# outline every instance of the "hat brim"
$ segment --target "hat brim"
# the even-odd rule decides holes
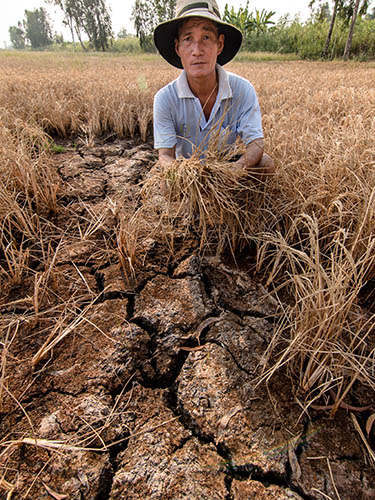
[[[216,23],[219,27],[220,33],[224,34],[224,47],[217,59],[218,64],[222,66],[232,60],[239,50],[242,42],[242,32],[234,26],[230,24],[223,22],[215,16],[207,12],[203,14],[197,13],[193,13],[170,20],[162,23],[157,26],[154,31],[154,42],[161,56],[169,63],[175,67],[181,69],[183,68],[181,61],[175,50],[175,41],[177,34],[178,27],[181,21],[189,17],[199,17],[206,18]]]

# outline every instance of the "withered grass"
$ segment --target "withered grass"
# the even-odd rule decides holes
[[[234,256],[250,243],[257,248],[256,271],[280,304],[280,313],[274,336],[265,354],[258,383],[264,383],[281,371],[288,373],[296,398],[304,410],[323,402],[333,415],[342,404],[350,401],[354,387],[365,386],[372,404],[375,385],[375,340],[373,311],[362,308],[361,295],[364,286],[375,279],[375,151],[375,91],[373,83],[374,64],[300,62],[243,64],[233,62],[227,68],[250,80],[256,88],[262,109],[267,151],[275,161],[276,173],[262,184],[248,176],[235,176],[232,170],[231,155],[209,149],[203,163],[196,157],[176,161],[166,168],[155,165],[142,186],[140,207],[125,218],[120,212],[117,236],[108,236],[108,251],[117,258],[130,285],[147,257],[147,246],[152,239],[160,240],[173,258],[177,242],[192,236],[198,240],[197,252],[219,254],[228,249]],[[113,135],[123,138],[139,135],[144,142],[151,136],[153,93],[179,74],[157,58],[137,60],[128,57],[34,54],[12,54],[4,52],[0,56],[0,276],[2,310],[22,304],[27,310],[24,320],[43,325],[50,319],[48,327],[40,326],[45,346],[27,362],[35,366],[71,333],[70,327],[84,320],[84,307],[75,308],[59,302],[56,285],[59,275],[56,263],[61,241],[66,242],[71,229],[74,241],[91,237],[106,221],[87,209],[84,221],[77,215],[69,228],[59,228],[55,220],[66,208],[62,202],[65,194],[56,171],[51,146],[55,135],[88,142]],[[1,317],[0,408],[12,392],[8,368],[15,355],[12,351],[21,323],[8,313]],[[9,292],[27,280],[34,282],[33,296],[9,299]],[[13,491],[12,479],[3,474],[0,486],[4,491]],[[36,439],[30,427],[30,436],[22,439]],[[83,297],[71,298],[78,304]]]

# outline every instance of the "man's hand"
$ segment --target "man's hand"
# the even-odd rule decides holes
[[[166,167],[176,159],[176,147],[172,148],[162,148],[158,150],[159,154],[159,162],[162,167]]]

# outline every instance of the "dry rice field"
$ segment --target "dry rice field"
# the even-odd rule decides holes
[[[246,205],[229,202],[236,192],[225,168],[227,158],[215,159],[214,151],[206,163],[211,176],[223,176],[208,187],[194,161],[177,163],[173,172],[159,172],[147,178],[141,193],[145,201],[140,210],[139,203],[122,207],[120,201],[108,200],[115,221],[109,231],[104,215],[79,200],[71,203],[55,167],[66,144],[79,148],[130,138],[152,146],[152,106],[154,93],[179,73],[156,56],[139,58],[115,56],[0,52],[0,290],[1,324],[0,412],[16,407],[34,428],[25,406],[31,386],[13,385],[12,372],[17,363],[27,364],[34,370],[33,383],[44,359],[52,363],[54,348],[82,322],[87,304],[79,304],[79,297],[61,298],[54,292],[61,277],[57,261],[64,246],[98,237],[105,242],[99,251],[119,263],[130,287],[146,258],[143,250],[150,235],[159,240],[166,258],[172,261],[178,253],[178,238],[188,241],[190,231],[199,234],[196,253],[231,252],[233,257],[251,247],[252,271],[279,305],[279,318],[272,338],[260,364],[255,384],[267,384],[280,370],[288,375],[302,412],[324,407],[332,418],[340,407],[361,407],[368,402],[363,438],[370,463],[374,464],[375,314],[373,287],[375,283],[375,110],[374,63],[310,62],[232,62],[225,68],[250,80],[257,91],[262,111],[266,150],[274,160],[277,172],[258,189],[246,193]],[[14,477],[7,460],[17,438],[11,432],[2,434],[2,489],[11,498]],[[17,352],[17,338],[27,322],[31,337],[39,337],[34,353]],[[157,184],[163,180],[169,182],[169,203],[158,205]],[[357,401],[353,391],[364,396]]]

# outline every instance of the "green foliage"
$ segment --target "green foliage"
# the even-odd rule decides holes
[[[257,9],[255,9],[255,14],[253,24],[254,22],[254,28],[257,35],[259,36],[260,33],[263,33],[267,31],[269,25],[272,24],[276,24],[270,19],[275,15],[275,11],[271,11],[267,12],[264,8],[261,12]]]
[[[229,10],[228,4],[225,5],[223,20],[239,28],[243,35],[243,42],[242,46],[243,50],[252,50],[252,34],[255,33],[257,37],[266,32],[270,24],[276,24],[271,19],[275,14],[274,10],[268,12],[264,9],[261,10],[255,9],[254,14],[249,10],[249,0],[247,0],[245,7],[240,6],[237,13],[233,7]]]
[[[255,52],[271,52],[283,54],[298,54],[298,42],[304,28],[297,18],[292,22],[289,21],[289,17],[287,16],[280,19],[276,25],[268,29],[264,30],[258,32],[254,30],[247,34],[246,44],[243,45],[241,50]]]
[[[139,39],[141,48],[145,52],[156,52],[156,50],[153,39],[153,32],[156,26],[162,22],[174,17],[176,4],[176,0],[135,0],[135,3],[132,12],[131,20],[133,21],[137,36]]]
[[[50,21],[47,13],[45,9],[41,7],[32,11],[25,10],[25,17],[23,22],[23,26],[25,31],[25,36],[30,42],[32,48],[35,49],[43,48],[53,43],[52,35],[52,31]]]
[[[252,28],[246,32],[246,40],[243,44],[241,51],[286,54],[294,54],[303,59],[320,59],[324,50],[328,33],[330,28],[331,17],[327,15],[325,1],[321,6],[324,10],[314,11],[307,23],[302,23],[297,16],[292,21],[288,15],[280,18],[276,25],[256,30],[250,22],[251,15],[246,9],[236,12],[226,6],[225,15],[225,20],[240,27],[246,25]],[[369,15],[357,17],[356,27],[353,38],[351,53],[353,57],[362,60],[375,59],[375,20]],[[336,20],[327,54],[329,59],[339,58],[343,56],[349,29],[346,19],[341,16]],[[237,58],[242,57],[240,52]]]
[[[64,153],[66,152],[66,148],[64,146],[56,144],[52,139],[48,144],[47,149],[48,150],[53,153],[57,154]]]
[[[361,60],[371,59],[375,58],[375,20],[364,18],[359,18],[356,23],[356,27],[352,42],[351,51],[352,56]],[[340,57],[337,54],[336,57]]]
[[[88,36],[90,41],[96,50],[106,50],[109,46],[109,41],[112,36],[112,24],[110,15],[106,7],[105,0],[81,0],[81,6],[83,15],[82,24],[84,30]]]
[[[119,38],[111,40],[110,50],[104,52],[109,55],[112,53],[117,54],[142,55],[142,51],[140,46],[139,39],[134,35],[129,35],[125,38]],[[74,47],[72,42],[65,41],[62,43],[58,43],[54,42],[51,46],[49,46],[48,50],[54,52],[72,52],[79,53],[88,52],[90,48],[89,46],[89,42],[83,42],[85,46],[85,50],[80,44]]]
[[[8,31],[9,31],[10,40],[13,47],[13,48],[18,49],[25,49],[25,33],[22,27],[22,25],[19,21],[18,26],[10,26]]]
[[[112,52],[116,52],[128,54],[141,54],[141,49],[139,39],[133,35],[129,35],[124,38],[120,38],[113,40],[111,50]]]
[[[235,58],[236,62],[282,62],[293,61],[298,60],[298,56],[292,53],[284,54],[279,53],[281,52],[264,52],[266,51],[252,52],[242,51],[237,54]]]
[[[327,34],[329,27],[328,22],[324,22],[318,23],[309,22],[305,25],[298,38],[297,48],[297,52],[299,56],[303,59],[317,59],[321,58],[323,49],[326,39]]]
[[[92,48],[99,50],[108,50],[117,53],[139,54],[143,52],[155,52],[153,40],[153,31],[156,25],[174,16],[176,0],[136,0],[132,13],[132,17],[137,31],[137,36],[128,35],[125,29],[120,30],[117,39],[112,39],[109,14],[105,7],[105,0],[48,0],[62,8],[65,14],[65,23],[71,27],[80,40],[81,46],[76,48],[73,37],[73,43],[63,41],[62,37],[55,34],[52,45],[51,29],[43,8],[33,12],[25,11],[28,15],[23,22],[9,28],[10,38],[14,48],[24,49],[26,40],[32,41],[32,47],[41,47],[40,42],[30,38],[34,19],[45,15],[46,24],[41,23],[38,29],[33,31],[47,33],[43,43],[47,41],[49,50],[57,51],[88,50]],[[237,26],[244,33],[244,41],[239,58],[246,53],[263,53],[268,57],[269,52],[282,55],[291,54],[304,59],[318,59],[322,58],[332,18],[328,2],[321,0],[312,0],[310,4],[312,8],[312,15],[306,23],[302,23],[297,16],[292,21],[287,14],[274,24],[271,19],[275,12],[255,9],[250,13],[248,0],[245,7],[240,7],[237,11],[232,7],[225,6],[223,20]],[[362,14],[358,15],[351,47],[351,56],[359,60],[375,59],[375,8],[368,14],[368,2],[361,1]],[[342,58],[348,36],[349,27],[346,14],[355,0],[335,0],[340,6],[341,14],[336,17],[326,57],[332,58]],[[82,41],[80,37],[87,30],[90,34],[88,42]],[[101,25],[107,26],[101,32]]]

